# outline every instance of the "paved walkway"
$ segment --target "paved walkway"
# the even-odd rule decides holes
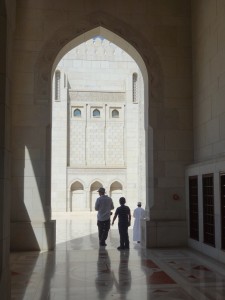
[[[53,219],[57,219],[57,243],[56,250],[51,252],[24,252],[11,254],[12,290],[12,299],[17,300],[87,300],[105,299],[117,300],[121,299],[134,300],[171,300],[189,300],[193,299],[198,300],[225,300],[225,265],[217,263],[211,259],[189,249],[144,249],[138,244],[132,243],[132,230],[130,230],[131,251],[117,251],[119,238],[117,226],[111,228],[106,247],[99,248],[96,221],[96,213],[68,213],[66,214],[54,214]]]

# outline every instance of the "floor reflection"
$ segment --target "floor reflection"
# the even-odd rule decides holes
[[[97,268],[97,275],[95,281],[96,287],[98,294],[99,299],[106,299],[106,297],[112,289],[113,288],[114,280],[113,272],[111,269],[111,261],[108,252],[105,248],[101,247],[100,248],[98,253]]]
[[[223,264],[219,264],[214,261],[188,249],[144,249],[138,244],[130,244],[130,250],[118,251],[117,247],[119,243],[119,234],[116,226],[110,230],[106,248],[99,248],[98,241],[98,232],[95,213],[83,213],[79,214],[56,214],[57,224],[57,245],[55,251],[38,253],[34,252],[22,253],[11,253],[12,291],[12,300],[64,300],[85,299],[92,300],[103,299],[120,300],[124,299],[131,300],[145,299],[152,300],[168,300],[172,299],[187,300],[213,299],[220,300],[225,299],[225,269]],[[128,234],[132,241],[132,228]]]
[[[114,281],[116,288],[118,292],[121,296],[121,299],[127,299],[127,294],[131,287],[131,272],[129,268],[129,259],[130,251],[126,250],[121,250],[120,253],[120,258],[118,272],[118,276],[115,276],[117,275],[113,273],[114,277]]]

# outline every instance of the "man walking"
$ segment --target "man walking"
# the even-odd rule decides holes
[[[113,202],[111,198],[109,196],[105,195],[105,190],[102,186],[98,191],[100,197],[97,198],[95,205],[95,210],[98,211],[97,218],[97,222],[99,237],[99,242],[100,246],[106,246],[105,242],[108,236],[108,234],[110,227],[110,218],[111,212],[114,208]]]

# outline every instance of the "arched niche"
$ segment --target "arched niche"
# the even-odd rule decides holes
[[[97,198],[99,197],[98,190],[101,187],[103,187],[102,182],[101,184],[99,180],[98,182],[97,180],[93,182],[90,186],[90,209],[91,211],[95,211],[95,203]]]
[[[81,182],[77,181],[76,181],[71,185],[70,192],[70,211],[85,211],[88,209],[87,206],[85,194],[83,185]]]
[[[71,185],[71,191],[78,190],[84,190],[83,184],[81,182],[77,181],[75,182]]]
[[[114,181],[110,186],[110,190],[112,191],[115,190],[119,190],[117,189],[121,190],[123,189],[123,188],[122,184],[118,181]]]
[[[124,193],[122,184],[118,181],[114,181],[110,186],[110,195],[113,200],[114,204],[114,206],[117,206],[119,203],[119,198],[125,195],[124,194]]]

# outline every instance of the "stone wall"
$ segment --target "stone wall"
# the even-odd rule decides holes
[[[203,161],[224,156],[225,152],[225,103],[224,99],[225,85],[225,56],[224,52],[225,48],[224,36],[225,32],[225,24],[224,15],[225,3],[222,1],[211,1],[204,3],[201,1],[192,1],[192,21],[193,61],[193,85],[194,107],[194,140],[195,162]]]
[[[193,109],[194,143],[194,163],[187,168],[186,173],[187,218],[190,225],[190,211],[189,176],[196,176],[197,180],[197,192],[199,212],[198,218],[199,224],[199,239],[189,238],[188,243],[192,247],[201,251],[219,260],[224,261],[224,252],[221,248],[222,225],[222,219],[221,180],[220,176],[225,173],[225,165],[224,161],[225,155],[225,136],[224,132],[225,120],[225,103],[224,99],[225,87],[225,51],[225,45],[224,41],[225,27],[224,13],[225,5],[224,1],[210,1],[206,2],[200,1],[192,1],[192,25],[193,71]],[[205,201],[203,195],[203,179],[206,174],[212,176],[213,187],[212,198],[213,226],[215,228],[210,231],[214,231],[215,245],[209,245],[205,240],[205,218],[204,209]],[[189,229],[189,236],[190,238],[190,227]]]
[[[15,3],[12,1],[4,1],[0,1],[0,37],[1,41],[0,46],[0,121],[0,246],[0,291],[1,299],[6,300],[10,299],[10,282],[11,284],[10,275],[9,260],[10,238],[10,203],[11,193],[10,189],[11,185],[11,123],[10,125],[11,117],[11,105],[10,100],[12,84],[12,56],[13,34],[15,27]]]

